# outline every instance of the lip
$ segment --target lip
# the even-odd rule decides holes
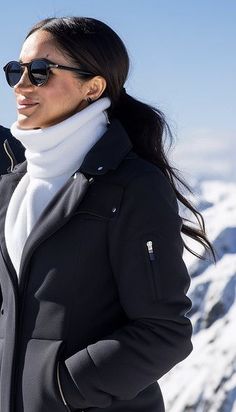
[[[17,109],[18,111],[27,110],[31,109],[35,107],[40,103],[36,102],[35,102],[31,100],[25,99],[21,99],[23,100],[18,100],[17,103]]]

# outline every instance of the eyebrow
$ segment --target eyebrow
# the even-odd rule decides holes
[[[32,61],[37,60],[41,60],[42,59],[50,61],[51,60],[48,60],[49,53],[45,56],[47,57],[42,58],[44,57],[40,58],[40,57],[30,60]],[[23,61],[20,57],[18,61],[19,63],[23,63]]]

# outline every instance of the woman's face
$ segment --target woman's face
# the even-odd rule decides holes
[[[43,128],[54,125],[64,120],[87,106],[86,97],[88,90],[87,82],[83,82],[75,78],[73,72],[57,69],[52,69],[48,81],[44,86],[39,87],[32,85],[28,77],[26,67],[19,82],[14,88],[16,99],[18,116],[17,121],[18,127],[22,129]],[[37,31],[29,36],[24,43],[20,55],[20,61],[26,63],[38,58],[45,58],[55,63],[72,67],[74,66],[56,47],[51,35],[44,31]]]

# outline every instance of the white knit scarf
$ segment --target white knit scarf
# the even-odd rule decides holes
[[[17,122],[13,123],[11,128],[11,132],[23,145],[26,148],[25,155],[27,162],[27,172],[19,182],[12,195],[7,211],[5,223],[5,236],[7,249],[18,276],[23,248],[27,238],[40,215],[45,208],[56,193],[66,182],[71,175],[80,167],[86,154],[106,131],[108,122],[105,110],[109,107],[111,103],[109,98],[101,98],[76,114],[57,124],[43,129],[22,130],[17,127]]]

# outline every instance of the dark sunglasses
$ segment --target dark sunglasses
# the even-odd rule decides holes
[[[5,72],[6,79],[8,83],[13,88],[20,80],[24,71],[24,67],[26,67],[28,72],[28,76],[32,84],[36,86],[42,86],[46,84],[49,78],[51,68],[56,69],[60,69],[64,70],[75,71],[82,75],[90,76],[94,76],[93,73],[76,68],[61,65],[53,63],[46,59],[36,59],[28,63],[22,63],[15,61],[11,61],[4,66],[3,69]]]

